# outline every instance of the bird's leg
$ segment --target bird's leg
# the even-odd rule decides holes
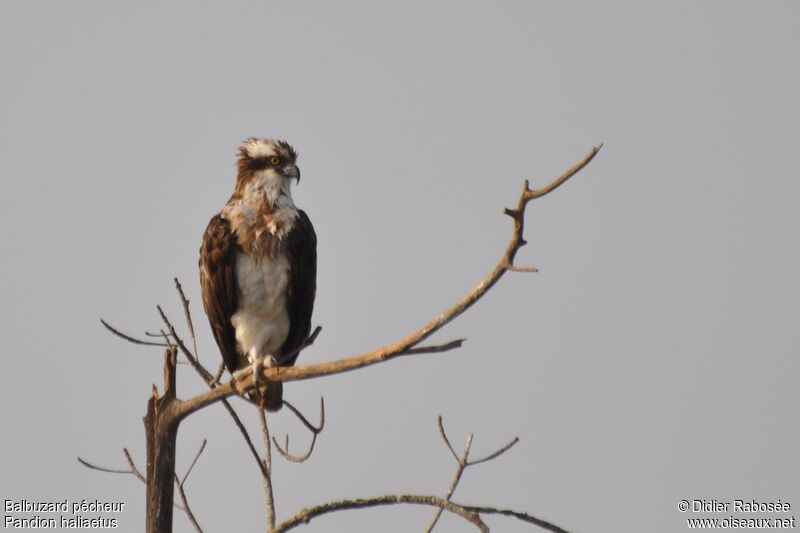
[[[263,399],[263,393],[260,386],[260,382],[261,378],[260,374],[263,367],[270,368],[278,366],[278,364],[274,356],[268,354],[263,357],[250,354],[249,357],[252,367],[252,371],[255,396],[259,403],[262,403]]]
[[[254,388],[254,394],[256,398],[260,403],[262,399],[262,395],[259,384],[260,376],[260,372],[263,365],[263,358],[256,356],[251,355],[250,357],[252,368],[252,373]]]

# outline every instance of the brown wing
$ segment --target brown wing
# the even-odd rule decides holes
[[[211,219],[206,230],[200,250],[200,279],[203,303],[215,338],[227,368],[231,373],[238,369],[239,361],[235,332],[230,320],[237,307],[237,292],[235,274],[236,253],[238,249],[238,245],[227,220],[218,215]]]
[[[316,247],[317,241],[314,229],[308,217],[301,209],[292,229],[286,238],[286,249],[290,266],[290,277],[287,296],[287,307],[290,323],[290,328],[287,338],[282,347],[281,352],[288,353],[297,348],[308,336],[310,331],[316,288]],[[296,354],[287,359],[279,362],[281,366],[292,366],[297,358]]]

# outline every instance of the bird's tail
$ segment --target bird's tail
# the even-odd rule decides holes
[[[260,403],[267,411],[274,412],[280,410],[282,406],[282,402],[283,384],[280,382],[273,382],[259,388],[260,395],[255,393],[250,393],[250,398],[257,403]]]

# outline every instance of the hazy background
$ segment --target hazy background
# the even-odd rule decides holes
[[[575,532],[682,532],[691,513],[678,512],[679,499],[788,500],[800,516],[798,401],[800,268],[797,161],[800,81],[797,2],[307,2],[101,2],[7,1],[0,4],[0,222],[3,361],[0,499],[124,501],[120,531],[144,529],[144,486],[134,478],[89,471],[74,459],[79,455],[106,466],[124,467],[123,445],[145,469],[143,417],[152,382],[160,383],[162,350],[128,345],[101,329],[100,317],[135,335],[160,328],[157,302],[184,328],[171,278],[179,276],[192,302],[202,360],[213,366],[219,358],[200,303],[196,255],[207,220],[223,206],[234,186],[234,151],[247,136],[287,138],[299,150],[303,178],[293,195],[318,228],[319,286],[314,322],[325,330],[300,363],[318,363],[367,351],[403,337],[451,304],[487,274],[505,249],[512,225],[501,209],[514,205],[524,177],[541,186],[579,160],[594,144],[606,143],[596,160],[565,187],[529,206],[527,239],[517,263],[541,268],[540,274],[510,274],[476,307],[434,338],[442,342],[464,336],[469,340],[459,352],[405,358],[345,375],[286,385],[286,397],[315,418],[320,395],[327,403],[327,426],[311,459],[302,466],[274,460],[278,519],[322,501],[394,493],[445,494],[456,465],[435,430],[440,413],[458,450],[472,431],[476,457],[519,435],[521,442],[500,460],[468,470],[453,500],[525,510]],[[185,488],[205,531],[263,531],[263,493],[256,466],[227,414],[217,405],[187,419],[179,433],[178,466],[183,472],[205,436],[208,446]],[[304,531],[423,531],[433,509],[397,506],[318,518]],[[275,435],[291,434],[292,452],[299,453],[309,437],[285,409],[272,422]],[[205,387],[187,367],[180,367],[179,396],[197,395]],[[497,531],[537,530],[505,518],[486,518]],[[448,515],[436,531],[466,531],[469,525]],[[234,403],[254,430],[256,415],[239,400]],[[183,514],[176,512],[176,532],[193,531]]]

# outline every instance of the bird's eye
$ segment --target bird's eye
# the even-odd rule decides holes
[[[271,165],[275,166],[279,165],[281,161],[280,157],[274,156],[270,158],[270,161]]]

